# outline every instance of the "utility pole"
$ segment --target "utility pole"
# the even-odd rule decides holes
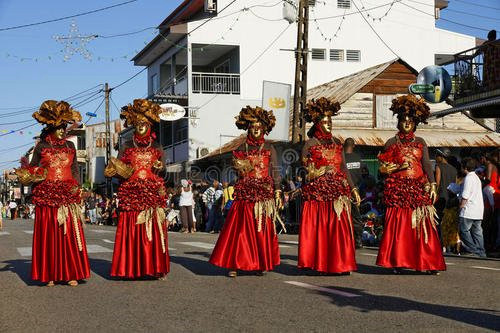
[[[108,83],[105,83],[104,94],[105,92],[105,130],[106,152],[106,158],[105,160],[107,166],[110,160],[111,154],[111,146],[110,123],[109,102],[111,89],[109,89]],[[106,177],[106,195],[109,199],[112,196],[111,179]]]
[[[307,73],[308,49],[308,37],[309,9],[308,0],[299,0],[298,9],[297,43],[296,52],[295,51],[296,58],[295,80],[294,91],[294,103],[292,121],[292,142],[297,143],[305,140],[305,123],[303,115],[303,112],[307,102]]]

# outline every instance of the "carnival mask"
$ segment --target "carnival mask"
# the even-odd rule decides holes
[[[401,132],[405,134],[408,134],[415,131],[415,126],[416,128],[415,122],[410,116],[406,115],[399,120],[398,124],[398,128],[400,131]]]
[[[139,137],[142,137],[146,135],[150,128],[150,127],[149,123],[145,122],[141,122],[135,126],[135,131]]]
[[[332,126],[333,128],[331,116],[326,116],[322,118],[319,123],[319,127],[323,133],[328,134],[332,132]]]
[[[261,139],[264,135],[264,126],[259,122],[255,122],[251,123],[248,129],[248,132],[251,138],[256,140]]]
[[[66,132],[65,128],[63,127],[59,127],[54,130],[53,134],[56,139],[61,140],[65,138]]]

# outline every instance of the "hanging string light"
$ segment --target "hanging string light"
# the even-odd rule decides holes
[[[57,41],[64,45],[64,55],[63,60],[66,61],[70,60],[73,55],[78,54],[82,56],[87,60],[92,60],[92,55],[87,48],[87,44],[91,41],[98,37],[95,35],[81,35],[79,31],[78,27],[75,21],[73,20],[70,25],[70,31],[68,36],[62,36],[56,35],[52,37]]]

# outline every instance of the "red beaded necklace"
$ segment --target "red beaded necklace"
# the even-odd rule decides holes
[[[51,145],[52,146],[62,146],[66,144],[66,140],[65,138],[61,139],[56,138],[52,132],[51,134],[47,135],[45,139],[45,141]]]
[[[315,127],[313,135],[314,137],[321,141],[330,140],[332,139],[332,133],[330,132],[327,133],[323,131],[323,130],[319,124],[320,123],[318,123],[313,126]]]
[[[265,141],[264,136],[261,137],[257,139],[252,137],[249,135],[247,135],[246,142],[249,146],[258,146],[262,145]]]

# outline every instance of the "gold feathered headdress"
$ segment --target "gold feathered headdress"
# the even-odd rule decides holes
[[[328,99],[324,97],[317,99],[318,100],[313,99],[307,103],[306,107],[304,111],[304,115],[306,122],[311,122],[316,123],[326,116],[336,116],[341,108],[339,102],[333,102]]]
[[[254,107],[247,106],[240,111],[239,115],[235,117],[236,121],[235,123],[238,129],[247,130],[251,123],[258,122],[262,123],[265,128],[265,133],[266,135],[270,133],[276,122],[276,119],[272,111],[268,111],[260,107]]]
[[[33,118],[35,118],[39,123],[47,125],[49,127],[58,127],[65,124],[78,122],[82,120],[81,114],[77,111],[69,106],[71,105],[65,101],[47,100],[42,103],[39,110],[33,113]]]
[[[131,126],[135,126],[142,122],[146,122],[152,125],[153,124],[160,121],[159,115],[161,112],[161,107],[157,104],[148,100],[144,99],[134,99],[133,104],[129,104],[123,107],[122,108],[120,116],[121,119],[125,119],[125,127]]]
[[[421,122],[427,125],[427,119],[430,115],[430,108],[422,98],[417,97],[413,95],[403,95],[392,100],[392,105],[389,109],[393,111],[393,114],[397,114],[398,120],[405,116],[408,116],[414,120],[417,125]]]

